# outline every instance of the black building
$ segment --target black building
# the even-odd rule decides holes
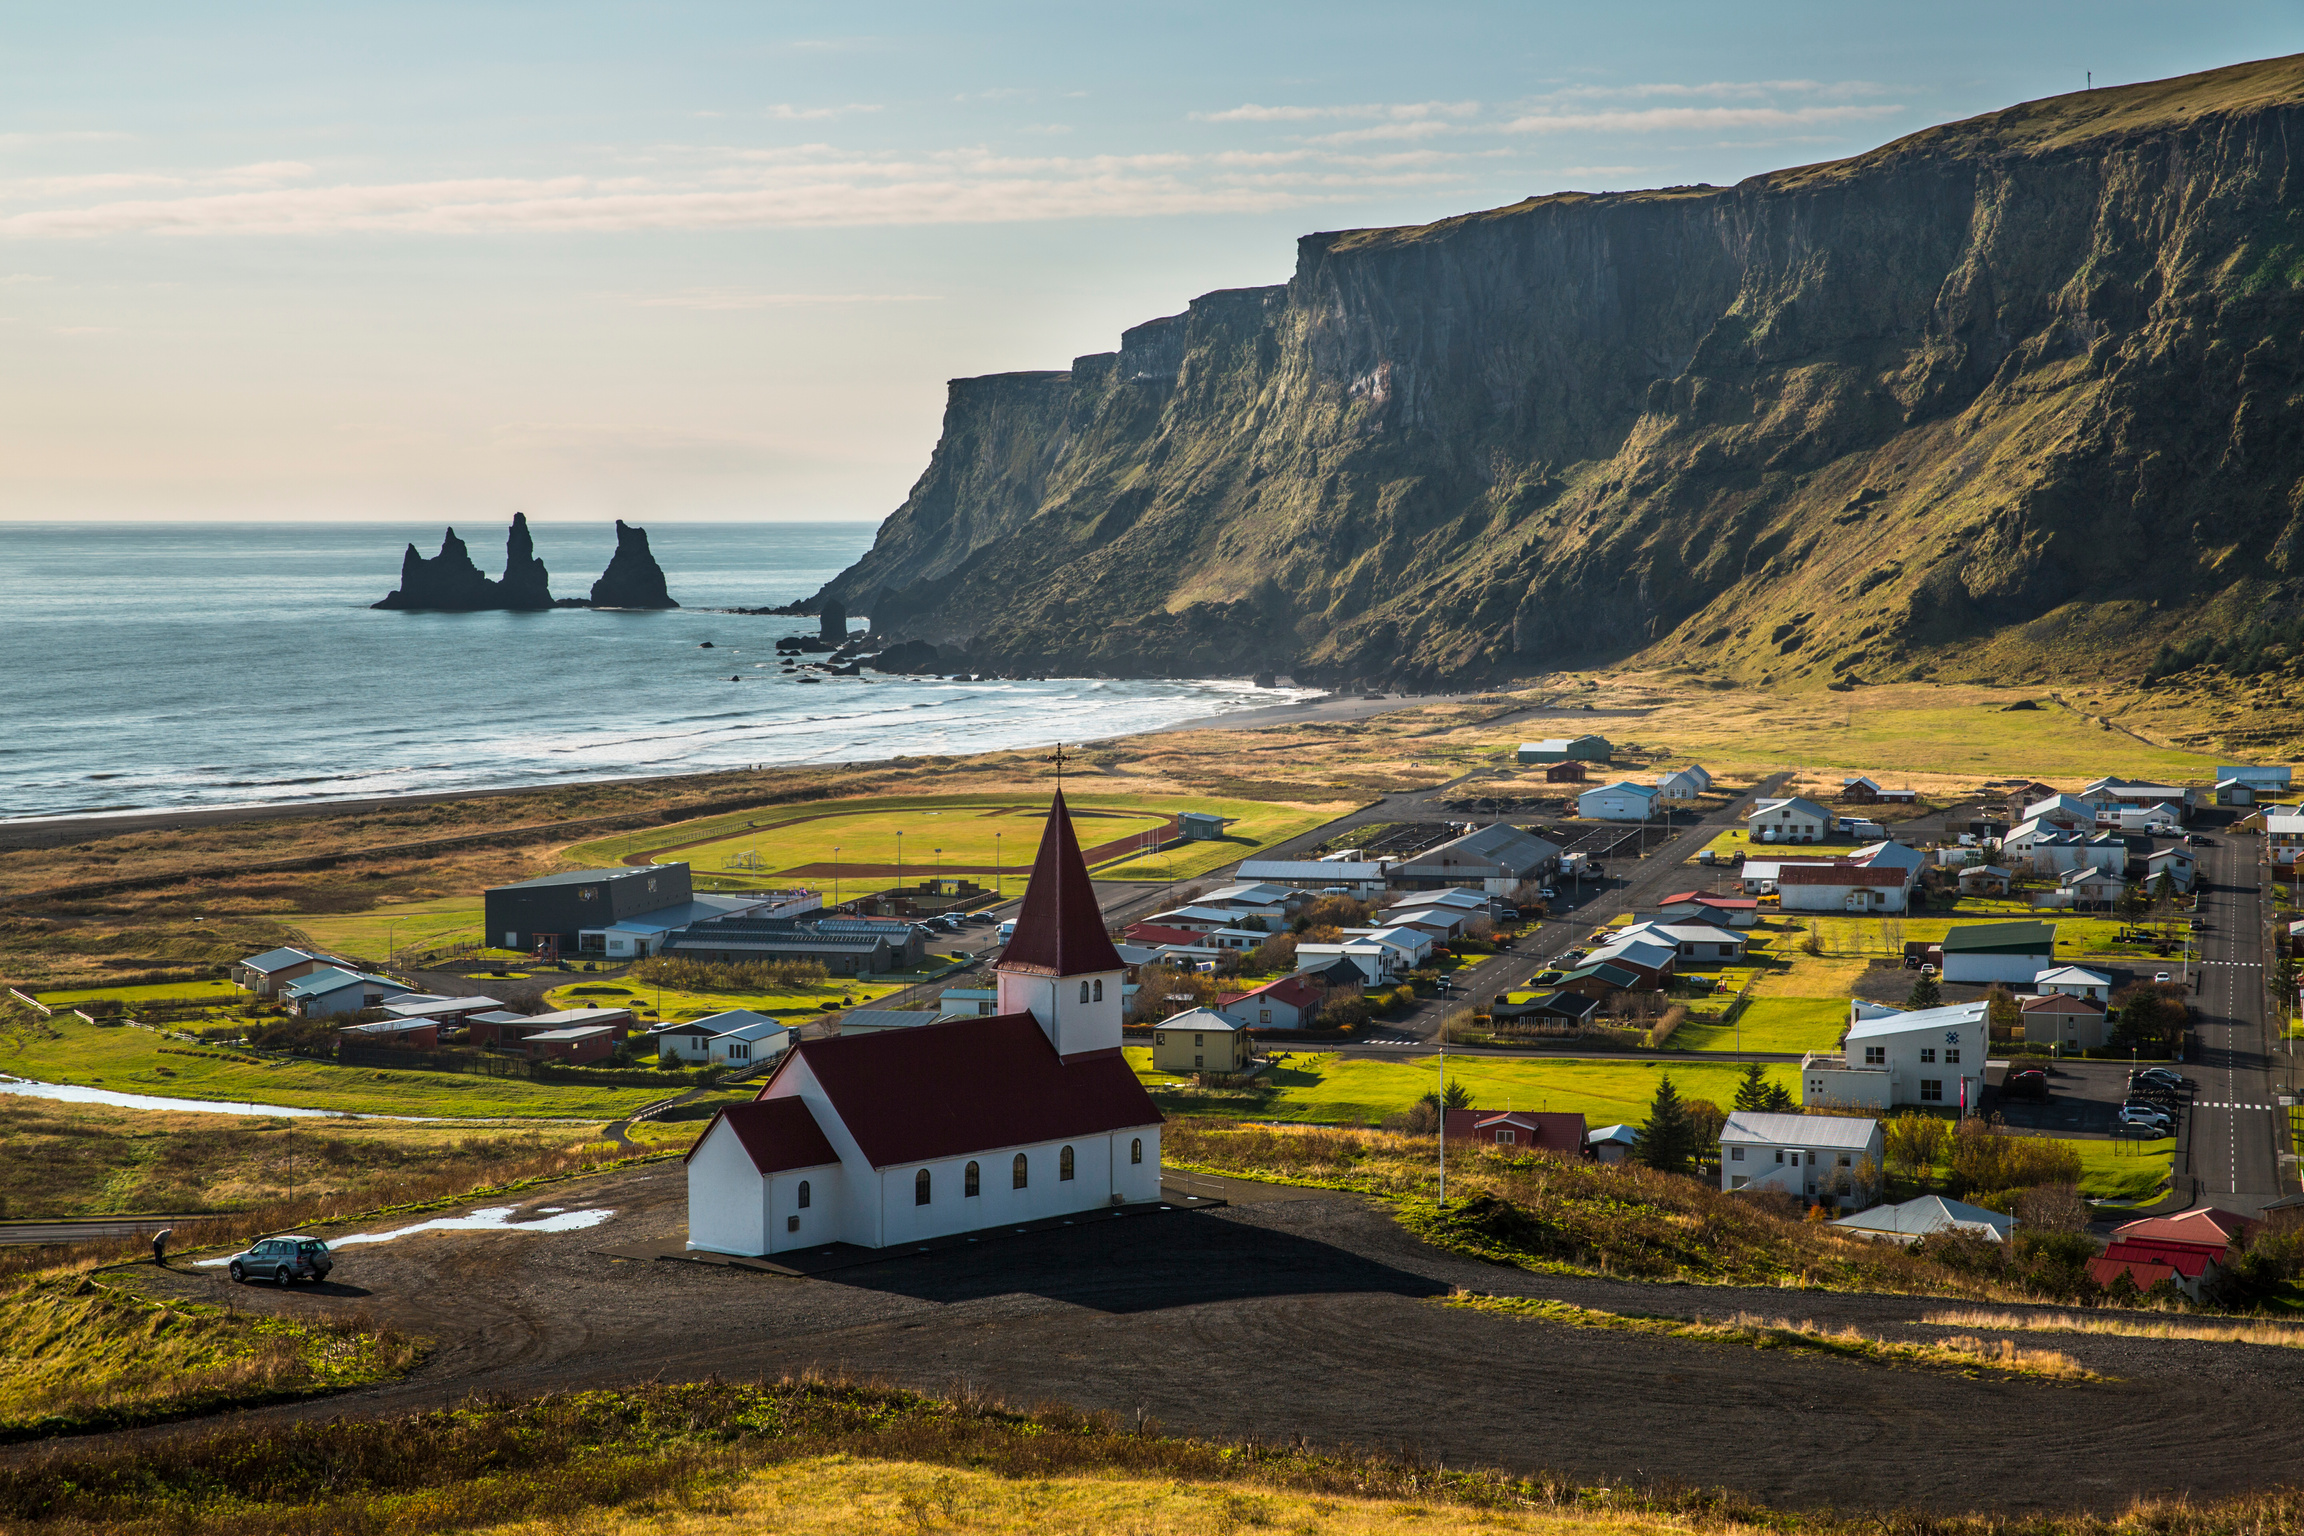
[[[694,900],[688,863],[563,872],[485,891],[485,946],[530,951],[545,937],[557,938],[561,951],[575,953],[580,930],[598,929],[663,908],[687,905]]]

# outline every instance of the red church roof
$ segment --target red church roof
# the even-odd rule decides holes
[[[720,1110],[714,1121],[725,1120],[761,1174],[836,1163],[840,1160],[807,1105],[797,1097],[734,1104]],[[710,1125],[691,1147],[683,1163],[691,1160],[713,1131]]]
[[[1163,1117],[1118,1052],[1062,1060],[1033,1015],[1019,1012],[871,1034],[800,1041],[761,1090],[761,1103],[777,1095],[792,1103],[789,1084],[803,1062],[872,1166],[884,1167],[1159,1124]]]
[[[1012,938],[996,968],[1064,977],[1124,969],[1106,929],[1060,789],[1054,799]]]
[[[1226,1007],[1247,999],[1265,997],[1299,1009],[1317,1005],[1325,995],[1325,991],[1302,974],[1296,974],[1247,991],[1222,994],[1218,1001],[1218,1007]]]

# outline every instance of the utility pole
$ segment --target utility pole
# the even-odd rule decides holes
[[[1443,1024],[1439,1038],[1439,1077],[1440,1081],[1437,1112],[1439,1151],[1439,1203],[1445,1205],[1446,1153],[1445,1117],[1447,1112],[1445,1062],[1446,1029]]]

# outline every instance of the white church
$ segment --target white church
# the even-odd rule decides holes
[[[997,1014],[874,1034],[800,1041],[752,1101],[721,1110],[688,1154],[689,1248],[750,1257],[839,1242],[874,1248],[1159,1198],[1161,1116],[1121,1055],[1123,963],[1110,942],[1060,790],[1055,798],[1012,938],[997,966]]]

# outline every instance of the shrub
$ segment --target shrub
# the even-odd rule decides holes
[[[823,985],[829,978],[821,962],[805,960],[735,963],[710,963],[674,956],[653,956],[635,963],[630,974],[647,983],[686,990],[736,991],[794,991]]]

